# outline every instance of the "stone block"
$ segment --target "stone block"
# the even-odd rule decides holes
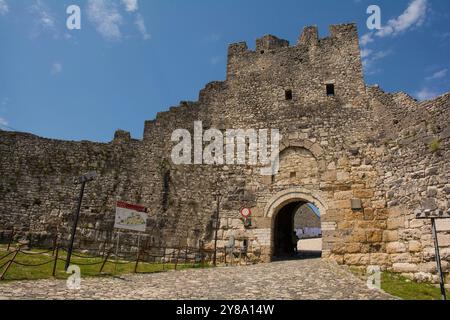
[[[403,217],[400,217],[396,218],[391,218],[387,220],[387,229],[389,230],[393,230],[401,228],[404,228],[405,224],[404,222],[404,218]]]
[[[414,241],[409,241],[408,246],[408,251],[413,252],[420,252],[422,248],[422,246],[420,242],[418,241],[412,240]]]
[[[372,230],[366,232],[366,236],[367,242],[371,243],[375,243],[380,242],[382,241],[382,237],[383,231],[381,230]]]
[[[359,243],[350,243],[346,245],[345,248],[346,253],[359,253],[361,250],[361,244]]]
[[[450,245],[450,234],[440,233],[438,235],[439,246],[442,247],[449,247]]]
[[[370,260],[370,256],[365,254],[345,254],[344,257],[344,263],[348,265],[368,265],[368,264]]]
[[[383,241],[386,242],[394,242],[398,240],[399,239],[398,232],[399,231],[393,230],[387,230],[383,232]]]
[[[418,270],[418,266],[416,264],[406,263],[394,263],[393,266],[393,270],[394,272],[403,273],[413,273],[417,271]]]
[[[412,259],[410,254],[408,253],[402,253],[398,254],[391,254],[390,256],[392,264],[393,263],[408,263],[412,262]]]
[[[385,253],[371,253],[370,256],[370,264],[373,265],[382,266],[391,264],[390,263],[390,255]]]
[[[364,219],[367,220],[373,220],[375,218],[374,211],[373,209],[369,208],[365,208],[363,212],[364,212]]]
[[[389,253],[402,253],[406,252],[406,246],[404,243],[398,242],[391,242],[386,244],[386,252]]]
[[[355,198],[368,199],[372,198],[374,195],[374,191],[369,189],[359,189],[352,192],[354,192],[354,196]]]
[[[425,220],[421,219],[414,219],[409,222],[409,227],[412,228],[420,228],[425,224]]]
[[[450,231],[450,219],[438,219],[440,220],[436,220],[436,227],[437,231],[443,232],[447,232]],[[449,236],[450,238],[450,235]]]

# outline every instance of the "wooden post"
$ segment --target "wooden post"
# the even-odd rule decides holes
[[[203,240],[200,246],[201,262],[201,266],[204,267],[205,263],[205,258],[204,245]]]
[[[163,265],[163,272],[165,269],[165,262],[166,252],[166,248],[164,248],[163,253],[162,263]]]
[[[135,265],[134,272],[135,273],[137,273],[138,266],[140,258],[140,253],[139,251]]]
[[[0,277],[0,280],[4,280],[4,277],[9,269],[16,258],[19,252],[20,252],[20,248],[21,247],[17,248],[12,259],[10,260],[9,261],[6,267],[2,273]]]
[[[109,258],[111,251],[110,249],[107,253],[105,258],[100,269],[99,273],[102,273],[105,265],[107,262],[107,261]]]
[[[53,256],[55,256],[52,275],[54,277],[56,277],[56,273],[57,265],[59,254],[59,245],[57,245],[56,248],[56,254]]]
[[[178,250],[175,262],[175,270],[177,270],[178,260],[180,252],[180,248],[178,248]]]
[[[118,258],[120,242],[120,232],[119,230],[117,236],[116,253],[116,257],[115,262],[114,273],[118,272],[117,271]]]
[[[138,249],[137,258],[134,270],[134,273],[137,273],[137,270],[140,258],[141,252],[140,244],[138,240]]]
[[[53,242],[53,247],[52,256],[55,256],[55,252],[56,252],[58,248],[57,249],[58,243],[58,234],[56,234]]]
[[[9,240],[7,249],[8,253],[10,251],[10,247],[13,241],[14,236],[15,234],[15,232],[14,227],[11,231],[10,239]]]
[[[105,256],[106,251],[108,242],[108,236],[106,236],[106,238],[104,242],[103,247],[102,258],[106,257]]]

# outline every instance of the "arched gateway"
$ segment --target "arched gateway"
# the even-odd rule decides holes
[[[270,254],[271,260],[289,255],[292,251],[292,233],[294,229],[294,217],[299,208],[306,204],[311,204],[318,208],[322,217],[321,222],[323,222],[327,211],[327,206],[325,201],[318,191],[313,191],[301,187],[297,188],[291,188],[278,193],[270,199],[264,211],[264,216],[270,219],[271,230],[270,235]]]

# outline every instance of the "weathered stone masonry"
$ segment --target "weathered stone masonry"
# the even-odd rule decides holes
[[[155,120],[146,122],[143,140],[132,140],[126,133],[119,131],[112,143],[70,142],[49,140],[22,133],[0,132],[0,230],[14,226],[24,232],[41,232],[43,237],[57,227],[64,230],[73,211],[76,190],[71,178],[90,170],[97,170],[100,175],[89,187],[83,207],[81,230],[87,238],[100,241],[111,232],[115,200],[120,199],[141,204],[150,208],[151,215],[148,230],[155,242],[170,246],[184,241],[193,246],[201,240],[212,246],[212,219],[215,213],[214,192],[219,189],[227,195],[221,206],[219,246],[224,246],[232,235],[239,243],[249,240],[251,258],[256,261],[269,261],[273,253],[275,238],[274,231],[277,214],[288,204],[310,202],[320,208],[323,232],[323,258],[358,267],[373,264],[423,280],[434,280],[434,254],[429,222],[415,219],[415,211],[425,208],[448,209],[450,200],[450,120],[450,94],[420,104],[404,93],[389,94],[376,87],[367,87],[364,82],[357,31],[355,24],[331,25],[329,37],[319,39],[316,26],[305,28],[296,45],[290,46],[288,41],[269,35],[257,40],[255,50],[249,50],[245,43],[232,44],[229,48],[226,81],[209,83],[201,92],[197,102],[184,102],[166,112],[159,113]],[[171,135],[174,129],[193,129],[194,121],[202,121],[205,129],[279,129],[282,135],[279,174],[273,177],[261,176],[259,167],[231,165],[213,166],[202,165],[176,166],[169,160],[172,148]],[[450,267],[450,235],[443,230],[440,234],[445,271]],[[252,227],[245,229],[238,216],[239,208],[245,205],[253,209]],[[361,200],[361,209],[352,208],[352,199]],[[327,88],[334,87],[334,95],[327,95]]]

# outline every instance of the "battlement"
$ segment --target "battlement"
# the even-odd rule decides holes
[[[261,69],[267,72],[271,69],[270,61],[275,62],[277,59],[285,61],[282,63],[274,63],[273,67],[287,64],[291,64],[296,61],[305,62],[304,68],[311,68],[314,66],[308,66],[308,61],[321,62],[320,65],[327,66],[332,62],[335,69],[336,65],[332,60],[338,55],[348,55],[357,59],[350,60],[343,57],[337,60],[341,65],[342,69],[352,70],[359,69],[360,60],[360,55],[357,26],[353,22],[348,24],[330,25],[328,37],[319,38],[319,31],[317,26],[308,26],[304,28],[299,37],[296,45],[291,46],[289,41],[279,38],[273,35],[266,35],[256,40],[255,50],[250,50],[246,42],[240,42],[231,44],[228,49],[227,80],[246,73],[246,70],[252,73],[255,66],[263,60],[267,68]],[[350,65],[355,63],[359,65]]]
[[[358,40],[358,33],[356,23],[348,23],[346,24],[331,25],[329,28],[329,36],[321,39],[320,40],[318,28],[316,25],[312,26],[306,26],[302,32],[295,47],[306,46],[313,46],[317,45],[324,40],[340,40],[344,39],[347,41]],[[289,41],[277,37],[273,35],[266,35],[256,40],[256,47],[254,51],[250,50],[246,42],[238,42],[229,45],[228,51],[228,55],[231,56],[241,55],[247,53],[261,53],[261,51],[269,50],[273,50],[290,47]]]

